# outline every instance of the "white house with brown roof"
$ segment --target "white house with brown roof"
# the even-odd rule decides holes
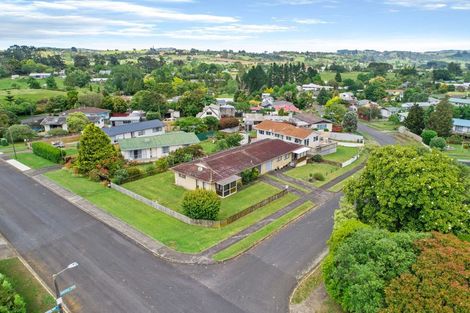
[[[333,125],[332,121],[319,117],[311,113],[300,113],[293,116],[292,116],[291,120],[296,126],[301,127],[309,128],[318,130],[327,131],[332,131]]]

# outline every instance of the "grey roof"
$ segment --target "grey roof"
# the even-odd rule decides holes
[[[449,102],[459,104],[469,104],[470,106],[470,99],[453,98],[449,98]]]
[[[109,128],[105,128],[103,129],[106,134],[111,137],[122,134],[132,132],[155,128],[164,127],[164,124],[159,120],[149,120],[151,121],[146,121],[142,122],[126,124]]]
[[[41,125],[62,125],[66,124],[66,117],[64,116],[48,116],[42,120]]]
[[[311,113],[298,113],[300,114],[296,114],[292,117],[310,124],[322,123],[320,122],[332,123],[330,120],[319,117]]]

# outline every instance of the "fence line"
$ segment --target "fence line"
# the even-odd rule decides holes
[[[158,203],[140,195],[114,183],[110,183],[110,188],[122,193],[135,199],[147,205],[148,205],[161,212],[179,220],[187,224],[200,226],[205,227],[220,228],[228,225],[243,217],[256,210],[282,197],[288,193],[287,189],[285,189],[276,194],[269,197],[237,213],[231,216],[226,219],[218,221],[198,219],[193,219],[185,215],[166,207],[159,204]]]

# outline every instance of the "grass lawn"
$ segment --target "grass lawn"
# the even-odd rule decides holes
[[[364,125],[365,124],[368,126],[377,130],[384,131],[396,131],[400,125],[397,125],[387,120],[375,120],[368,122],[364,121]]]
[[[207,139],[209,140],[202,141],[198,144],[202,146],[204,153],[209,154],[215,153],[216,151],[216,144],[212,142],[212,139]]]
[[[5,154],[13,154],[13,145],[9,144],[11,145],[5,146],[0,146],[0,152],[4,153]],[[24,143],[16,143],[15,146],[16,151],[18,152],[22,151],[26,151],[27,150],[27,146],[24,145]]]
[[[269,178],[282,184],[287,185],[291,187],[295,188],[302,191],[306,193],[310,192],[311,191],[297,184],[289,182],[275,176],[270,174],[266,174]]]
[[[32,153],[20,153],[18,154],[17,155],[17,160],[20,162],[33,169],[38,169],[55,165],[57,164],[50,161],[36,155]]]
[[[298,207],[287,213],[278,219],[265,226],[229,247],[217,253],[213,256],[214,260],[221,261],[229,259],[234,257],[244,252],[260,241],[277,231],[290,222],[303,214],[313,208],[313,202],[307,201]]]
[[[15,98],[22,98],[31,101],[35,102],[44,99],[48,99],[48,98],[60,95],[64,95],[67,93],[64,91],[51,90],[43,89],[13,89],[11,90],[10,91],[11,95],[15,96]],[[7,90],[0,90],[0,99],[4,99],[7,94]]]
[[[76,148],[65,148],[64,151],[65,151],[67,156],[77,155],[78,153],[78,149]]]
[[[325,177],[325,181],[315,181],[311,184],[317,187],[320,187],[325,184],[339,176],[355,168],[364,162],[367,158],[367,153],[362,153],[358,160],[347,166],[342,168],[332,165],[324,163],[310,163],[304,166],[295,168],[288,171],[285,174],[294,178],[301,179],[308,182],[310,172],[311,173],[322,173]]]
[[[18,258],[10,258],[12,259],[0,260],[0,272],[6,275],[11,283],[16,292],[22,296],[26,304],[26,311],[29,313],[41,313],[45,312],[54,306],[55,302],[54,298],[47,292],[37,280],[33,277],[29,271]]]
[[[323,279],[322,274],[321,266],[319,266],[305,278],[301,281],[291,298],[291,303],[296,304],[301,303],[306,300],[315,289],[319,286]]]
[[[469,160],[470,158],[470,149],[463,149],[463,146],[458,144],[452,144],[448,145],[452,148],[454,149],[452,150],[448,150],[444,151],[444,153],[453,158],[458,159],[464,159]]]
[[[423,146],[421,143],[414,139],[403,134],[398,133],[394,135],[394,136],[398,144],[405,145],[409,145],[421,147]]]
[[[198,253],[239,232],[299,198],[295,195],[289,193],[285,196],[253,212],[231,224],[219,229],[213,228],[207,228],[186,224],[154,209],[128,196],[81,177],[73,177],[71,173],[65,170],[59,170],[44,174],[60,185],[83,197],[94,204],[149,236],[180,252],[193,253]]]
[[[360,176],[364,169],[361,169],[354,174],[343,180],[337,184],[328,189],[330,191],[334,192],[338,192],[342,190],[349,181],[356,178]]]
[[[323,81],[327,81],[335,79],[336,73],[337,72],[331,71],[323,71],[325,72],[321,72],[320,75]],[[347,72],[345,73],[341,73],[342,80],[350,78],[349,79],[357,80],[357,76],[362,72]]]
[[[156,201],[165,206],[182,213],[181,206],[184,194],[187,190],[174,184],[174,175],[170,170],[163,173],[151,176],[122,185],[126,188],[149,199]],[[272,186],[262,182],[258,182],[245,188],[233,195],[222,199],[221,210],[218,218],[222,220],[280,191],[280,190]]]
[[[349,147],[337,145],[337,150],[335,153],[323,156],[324,159],[327,160],[341,163],[346,161],[357,155],[359,151],[359,147]]]

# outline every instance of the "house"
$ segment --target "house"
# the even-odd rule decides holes
[[[324,155],[336,152],[336,144],[329,141],[327,137],[322,136],[320,133],[308,128],[297,127],[288,123],[265,120],[253,128],[257,130],[257,139],[279,139],[287,142],[299,144],[312,149],[306,150],[310,154],[320,154]]]
[[[174,109],[169,109],[165,115],[164,116],[166,120],[174,121],[175,120],[179,118],[180,118],[180,111],[172,110]]]
[[[36,115],[38,116],[33,116],[29,118],[23,119],[21,120],[21,124],[24,125],[28,125],[32,129],[39,132],[44,130],[44,126],[40,123],[48,116],[46,115]]]
[[[391,99],[397,100],[401,100],[403,98],[404,94],[404,90],[402,89],[387,89],[386,92],[388,96]]]
[[[175,175],[175,184],[189,190],[202,189],[215,191],[221,197],[226,197],[237,192],[241,181],[241,173],[247,170],[257,169],[260,175],[291,165],[294,166],[304,164],[306,160],[306,148],[296,144],[276,139],[263,139],[250,144],[219,152],[206,157],[189,162],[177,165],[171,169]]]
[[[465,135],[470,136],[470,120],[462,119],[458,119],[454,118],[453,121],[453,128],[452,130],[454,134]]]
[[[199,143],[199,139],[194,133],[178,132],[170,132],[159,135],[121,139],[118,141],[122,155],[126,160],[144,163],[154,161],[162,157],[166,156],[171,152],[183,147]]]
[[[96,78],[91,78],[90,81],[92,83],[104,83],[109,79],[104,77],[103,77],[100,77]]]
[[[29,76],[30,77],[37,79],[42,79],[47,78],[51,76],[51,73],[30,73]]]
[[[232,98],[216,98],[216,103],[219,105],[226,105],[234,102],[234,99]]]
[[[122,125],[126,124],[137,123],[142,121],[145,114],[143,111],[134,111],[130,113],[113,113],[111,117],[110,118],[110,122],[113,127]]]
[[[274,98],[268,93],[262,93],[262,96],[261,107],[266,108],[270,108],[272,107],[274,102]]]
[[[300,111],[294,104],[288,101],[282,100],[277,100],[275,101],[274,101],[272,106],[276,112],[277,114],[281,109],[286,113],[291,113],[289,112],[295,113],[299,113]]]
[[[159,120],[149,120],[151,121],[136,122],[138,123],[121,124],[123,125],[103,129],[106,134],[110,137],[112,142],[115,143],[121,139],[142,137],[160,135],[165,133],[164,124]]]
[[[305,127],[318,130],[328,131],[332,131],[333,127],[333,125],[332,121],[319,117],[311,113],[299,113],[292,116],[291,120],[296,126],[301,127]]]
[[[383,107],[381,108],[380,109],[380,113],[382,118],[387,119],[392,116],[392,115],[397,114],[400,112],[400,108],[396,107]]]
[[[357,107],[364,107],[377,106],[377,103],[367,99],[365,99],[357,101]]]
[[[290,120],[290,116],[267,115],[264,115],[260,113],[244,113],[243,116],[243,120],[246,132],[247,131],[251,131],[255,125],[256,125],[266,120],[276,121],[283,122],[287,122]]]
[[[349,103],[352,104],[356,102],[356,98],[352,92],[342,92],[344,93],[340,93],[339,96],[341,100]]]
[[[67,117],[65,116],[49,116],[45,118],[44,118],[40,124],[40,125],[44,127],[45,132],[49,132],[50,130],[59,128],[68,131],[67,123],[66,121]]]
[[[416,104],[420,107],[424,109],[426,109],[432,106],[435,106],[436,104],[435,102],[431,102],[427,101],[429,102],[411,102],[403,103],[401,106],[403,109],[408,110],[413,106]]]
[[[331,90],[335,87],[328,86],[324,86],[312,83],[308,84],[306,84],[302,85],[301,89],[304,91],[311,91],[318,92],[322,89],[329,90]]]
[[[68,110],[61,113],[61,115],[67,116],[72,113],[80,112],[85,114],[87,117],[98,116],[105,120],[109,120],[110,116],[110,110],[93,107],[80,107],[82,108],[77,108]]]
[[[202,111],[198,113],[196,117],[201,118],[201,119],[209,116],[213,116],[219,120],[223,117],[231,117],[235,116],[235,111],[236,111],[234,106],[226,104],[222,105],[214,104],[210,104],[212,105],[206,106],[204,107]]]
[[[457,106],[459,106],[470,105],[470,99],[453,98],[449,98],[449,102],[454,105]]]
[[[110,70],[100,70],[99,73],[99,75],[110,75],[112,71]]]

